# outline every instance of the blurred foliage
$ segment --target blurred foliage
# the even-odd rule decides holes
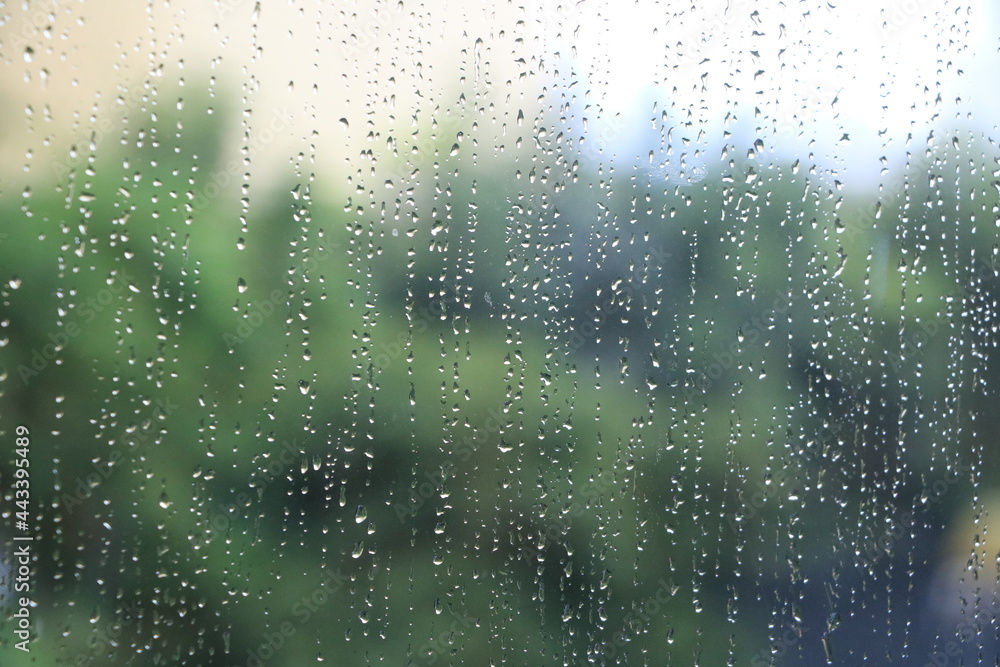
[[[233,116],[187,94],[184,112],[130,113],[121,136],[69,160],[65,175],[40,174],[28,197],[2,199],[0,262],[10,283],[3,288],[3,429],[23,422],[33,429],[32,486],[38,514],[36,640],[30,657],[12,649],[10,631],[1,638],[4,664],[304,664],[322,658],[335,664],[688,664],[749,664],[773,643],[816,664],[823,636],[839,647],[865,643],[872,616],[830,622],[831,608],[858,609],[866,579],[877,576],[905,588],[895,569],[927,573],[931,546],[952,513],[969,513],[969,479],[921,513],[916,529],[883,554],[865,547],[867,534],[916,502],[948,469],[978,461],[981,485],[994,486],[996,416],[984,387],[997,380],[995,323],[975,308],[996,308],[997,275],[972,274],[979,258],[995,259],[995,236],[966,222],[997,204],[987,173],[964,174],[950,198],[932,182],[937,165],[956,161],[956,148],[930,155],[931,181],[914,180],[874,218],[874,194],[852,196],[790,166],[733,160],[692,186],[651,185],[640,175],[561,155],[552,169],[511,157],[476,162],[441,136],[412,167],[384,157],[366,183],[402,173],[395,212],[380,213],[369,186],[310,178],[274,183],[243,180],[244,164],[224,187],[211,187],[231,159],[220,138]],[[829,598],[830,573],[852,604]],[[927,321],[940,333],[908,346]],[[922,203],[944,214],[911,219]],[[13,473],[9,455],[0,464],[3,480]],[[966,424],[976,414],[978,442]]]

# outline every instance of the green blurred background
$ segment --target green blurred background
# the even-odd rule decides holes
[[[905,161],[880,173],[877,188],[850,187],[791,156],[738,150],[689,171],[645,169],[572,139],[585,134],[565,107],[526,103],[520,141],[494,152],[496,126],[470,115],[419,121],[405,138],[375,117],[365,129],[373,152],[345,155],[345,174],[329,174],[302,155],[258,175],[270,139],[296,131],[279,109],[245,112],[237,94],[198,71],[160,80],[147,99],[90,121],[105,131],[45,142],[52,160],[29,157],[23,191],[5,184],[0,203],[2,409],[5,583],[0,639],[4,665],[603,664],[925,664],[951,640],[964,639],[946,661],[998,656],[995,616],[969,635],[970,615],[996,611],[999,544],[985,527],[996,497],[997,206],[995,143],[969,126],[912,138]],[[28,654],[15,650],[12,584],[14,427],[31,428],[34,637]]]

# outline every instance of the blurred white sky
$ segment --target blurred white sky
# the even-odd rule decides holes
[[[519,136],[528,144],[539,90],[571,77],[580,80],[574,91],[592,104],[590,140],[606,139],[624,163],[648,155],[653,101],[667,113],[675,151],[704,149],[702,159],[687,162],[712,165],[727,142],[736,158],[761,138],[765,160],[785,161],[792,154],[808,153],[850,185],[876,179],[882,154],[899,164],[908,134],[915,136],[910,151],[922,150],[932,125],[942,141],[960,127],[994,136],[1000,103],[996,86],[998,11],[985,1],[867,0],[758,3],[747,0],[707,0],[695,4],[645,0],[570,0],[511,7],[475,2],[343,2],[335,10],[318,3],[267,3],[255,14],[253,0],[179,1],[147,7],[125,2],[40,3],[5,9],[3,57],[11,66],[1,74],[5,155],[66,151],[67,144],[90,136],[91,116],[122,114],[112,102],[124,87],[134,95],[153,83],[166,95],[171,82],[183,76],[188,87],[206,87],[210,74],[216,76],[215,94],[232,96],[230,109],[253,109],[250,131],[284,109],[294,116],[292,138],[268,144],[255,161],[253,172],[287,171],[290,157],[305,152],[307,168],[342,178],[357,172],[361,151],[404,155],[422,140],[413,131],[475,118],[492,145],[480,143],[476,154],[484,159]],[[8,160],[3,172],[21,182],[23,159]],[[246,128],[234,127],[228,139],[235,151]],[[33,107],[32,134],[24,134],[26,106]],[[529,117],[523,129],[514,124],[519,109]]]
[[[932,127],[940,134],[975,127],[993,137],[1000,96],[991,81],[998,69],[998,11],[984,3],[944,2],[926,0],[757,3],[750,0],[706,0],[695,5],[647,0],[608,2],[585,2],[560,15],[569,23],[579,23],[579,32],[565,31],[558,50],[565,52],[575,45],[576,58],[607,118],[621,113],[629,125],[650,125],[652,100],[672,111],[671,117],[693,120],[692,138],[702,130],[710,162],[719,157],[725,128],[735,135],[725,141],[744,153],[757,138],[764,140],[765,152],[786,158],[812,147],[819,162],[837,168],[839,180],[869,185],[877,176],[883,154],[894,164],[901,164],[908,134],[915,137],[909,151],[921,150]],[[642,140],[622,146],[623,152],[644,153]],[[738,121],[725,125],[725,114],[731,112]],[[685,12],[671,13],[671,6],[684,6]]]

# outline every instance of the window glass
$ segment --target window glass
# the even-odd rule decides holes
[[[997,8],[986,2],[543,1],[538,3],[191,0],[24,2],[0,8],[0,453],[0,649],[3,665],[719,665],[1000,664],[1000,546],[990,522],[1000,509],[997,322],[1000,184]]]

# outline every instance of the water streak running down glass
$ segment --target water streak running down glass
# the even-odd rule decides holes
[[[997,384],[1000,282],[1000,97],[992,83],[1000,62],[998,10],[986,2],[818,2],[545,0],[537,4],[294,1],[17,2],[0,10],[0,115],[0,425],[0,665],[705,665],[1000,665],[1000,572]]]

